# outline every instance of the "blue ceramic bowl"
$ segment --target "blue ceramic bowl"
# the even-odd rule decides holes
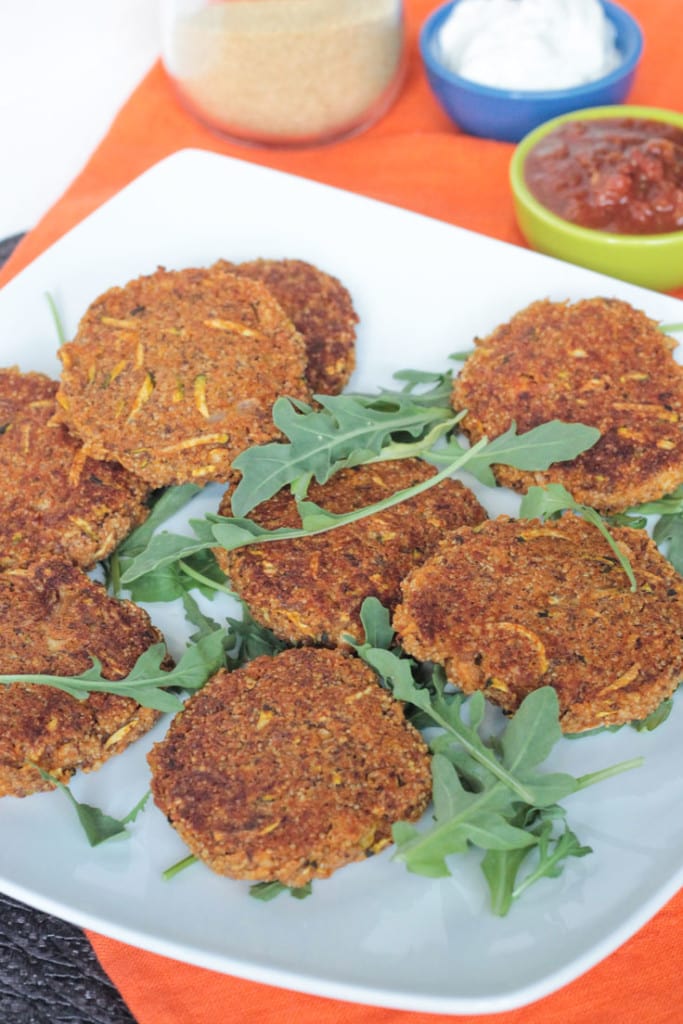
[[[473,135],[515,143],[537,126],[554,117],[580,109],[622,103],[628,94],[642,53],[642,33],[638,24],[628,13],[614,3],[602,0],[606,15],[616,28],[616,44],[623,58],[621,64],[610,73],[592,82],[572,88],[543,91],[509,90],[485,86],[464,78],[449,70],[441,63],[438,38],[441,27],[453,8],[460,0],[450,0],[427,17],[420,34],[420,50],[431,89],[445,111],[461,130]]]

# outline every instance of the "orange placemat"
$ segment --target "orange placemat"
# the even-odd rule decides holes
[[[64,196],[19,246],[0,274],[1,285],[46,247],[150,166],[182,147],[205,148],[294,173],[402,206],[509,242],[525,244],[516,226],[508,186],[509,144],[472,138],[457,131],[432,97],[417,54],[417,32],[427,14],[438,5],[434,0],[405,0],[410,57],[408,73],[400,98],[388,114],[371,131],[333,146],[295,151],[264,150],[225,142],[201,126],[180,108],[160,66],[154,67],[123,108],[102,143]],[[679,36],[680,0],[624,0],[624,5],[637,17],[645,33],[645,55],[630,98],[639,104],[683,108],[683,77],[680,72]]]
[[[411,62],[404,88],[396,105],[381,122],[362,135],[330,147],[296,151],[267,151],[224,142],[193,121],[177,103],[160,67],[154,67],[124,106],[101,145],[71,187],[16,250],[0,275],[2,284],[51,243],[154,163],[179,149],[193,147],[214,150],[384,200],[515,244],[524,244],[514,222],[507,181],[511,145],[471,138],[456,131],[431,97],[417,54],[417,30],[436,0],[406,0]],[[424,1024],[444,1020],[468,1024],[682,1024],[683,1010],[678,1005],[677,978],[682,960],[683,895],[679,894],[644,928],[612,956],[561,991],[523,1009],[497,1015],[444,1017],[359,1006],[280,990],[194,968],[88,933],[95,951],[140,1024],[369,1024]],[[683,76],[680,71],[680,0],[622,0],[643,26],[646,44],[643,64],[631,96],[633,102],[683,109]]]

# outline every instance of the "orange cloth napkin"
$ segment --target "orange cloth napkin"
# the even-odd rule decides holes
[[[181,109],[159,65],[153,68],[126,103],[91,160],[61,199],[19,246],[0,275],[0,284],[7,281],[41,251],[151,165],[181,148],[195,147],[214,150],[361,193],[520,245],[524,244],[514,221],[507,180],[511,145],[468,137],[456,131],[431,96],[417,53],[417,32],[436,0],[407,0],[406,9],[411,61],[402,94],[392,110],[367,133],[335,145],[299,151],[262,150],[224,142],[196,123]],[[140,1024],[359,1024],[434,1024],[439,1020],[471,1024],[682,1024],[683,1009],[678,1006],[677,976],[682,964],[683,893],[678,895],[628,943],[592,970],[557,993],[522,1009],[496,1015],[447,1017],[359,1006],[285,991],[191,967],[88,933],[95,951]],[[630,98],[631,102],[683,109],[683,77],[680,70],[679,0],[621,0],[640,22],[645,34],[645,57]]]

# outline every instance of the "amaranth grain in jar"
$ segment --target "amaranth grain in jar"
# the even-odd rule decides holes
[[[269,145],[308,145],[326,142],[361,131],[385,112],[397,94],[402,76],[404,49],[404,29],[402,0],[162,0],[162,54],[165,67],[184,105],[209,126],[234,139]]]

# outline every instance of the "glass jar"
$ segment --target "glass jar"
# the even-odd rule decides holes
[[[329,142],[365,129],[387,110],[400,88],[404,59],[404,32],[402,0],[162,0],[162,56],[165,67],[184,105],[209,126],[231,139],[275,146],[299,146]]]

